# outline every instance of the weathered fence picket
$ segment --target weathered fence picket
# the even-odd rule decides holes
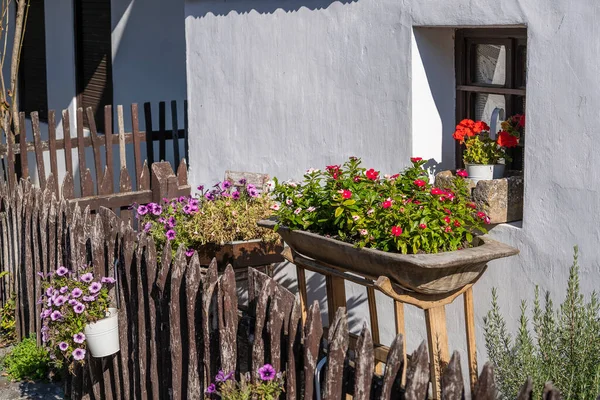
[[[202,399],[206,388],[219,370],[235,371],[237,375],[250,371],[257,380],[256,369],[267,362],[286,373],[286,399],[314,399],[317,391],[327,400],[345,399],[349,395],[358,400],[375,398],[384,400],[400,398],[419,400],[427,398],[430,385],[428,352],[423,342],[405,363],[403,337],[399,333],[390,347],[383,375],[376,375],[372,335],[365,324],[353,352],[349,352],[348,316],[344,308],[338,308],[329,329],[324,330],[317,301],[309,309],[304,323],[299,299],[271,278],[253,269],[249,270],[249,312],[239,318],[234,271],[230,265],[219,277],[215,260],[208,268],[201,268],[196,254],[189,260],[181,247],[173,258],[169,244],[164,250],[162,259],[158,259],[154,241],[144,233],[136,234],[131,225],[106,208],[99,208],[94,214],[88,204],[84,209],[51,192],[50,183],[42,190],[22,180],[13,192],[0,185],[0,240],[4,246],[0,254],[0,267],[11,274],[14,283],[0,285],[0,301],[5,302],[14,294],[17,300],[17,334],[20,339],[34,333],[40,338],[40,306],[36,302],[41,292],[41,279],[37,272],[47,273],[64,264],[75,273],[90,265],[95,273],[115,277],[118,285],[111,295],[119,309],[120,353],[101,360],[88,357],[86,366],[75,368],[76,375],[65,380],[65,389],[71,399]],[[463,399],[465,390],[459,355],[455,352],[440,376],[442,399]],[[472,397],[479,400],[496,398],[492,368],[488,363],[483,369]],[[170,181],[177,181],[172,171],[165,182],[164,166],[154,166],[161,184],[169,193]],[[325,356],[326,360],[320,387],[316,387],[314,378],[317,365]],[[526,382],[518,398],[530,398],[532,390],[531,382]],[[548,383],[544,399],[559,398],[559,393]],[[402,385],[402,376],[406,369],[406,383]]]

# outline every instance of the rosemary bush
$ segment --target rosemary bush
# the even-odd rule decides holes
[[[522,300],[521,307],[520,326],[514,339],[507,333],[505,321],[498,306],[496,289],[492,290],[492,307],[484,321],[486,346],[489,359],[494,363],[497,383],[502,398],[515,398],[520,388],[529,376],[533,380],[534,398],[541,399],[544,383],[550,380],[566,399],[596,399],[600,391],[600,304],[596,292],[592,293],[587,304],[580,292],[579,279],[578,249],[575,245],[573,263],[570,269],[566,297],[559,309],[555,310],[549,292],[545,293],[543,306],[536,286],[533,310],[532,331],[528,320],[526,302]]]

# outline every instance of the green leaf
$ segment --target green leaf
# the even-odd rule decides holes
[[[356,202],[356,200],[345,200],[342,204],[346,206],[350,206],[355,204]]]
[[[337,207],[335,211],[335,216],[336,218],[340,216],[343,212],[345,210],[341,207]]]

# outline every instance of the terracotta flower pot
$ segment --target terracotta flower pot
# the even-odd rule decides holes
[[[403,254],[387,252],[368,248],[357,248],[351,244],[305,231],[295,230],[280,226],[277,232],[292,249],[303,255],[328,264],[374,279],[384,275],[393,282],[408,290],[426,294],[446,294],[461,288],[477,279],[484,271],[488,262],[495,259],[511,256],[518,253],[517,249],[484,236],[474,237],[474,247],[462,250],[432,254]],[[274,228],[276,222],[272,220],[261,220],[258,226]]]

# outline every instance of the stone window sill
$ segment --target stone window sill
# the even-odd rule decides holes
[[[499,179],[480,181],[476,185],[472,184],[472,197],[478,208],[488,214],[491,224],[495,224],[508,223],[522,220],[523,216],[523,194],[524,180],[522,176],[518,175],[514,175]],[[448,186],[447,182],[453,175],[453,171],[443,171],[435,175],[435,182],[436,186],[443,187]]]

